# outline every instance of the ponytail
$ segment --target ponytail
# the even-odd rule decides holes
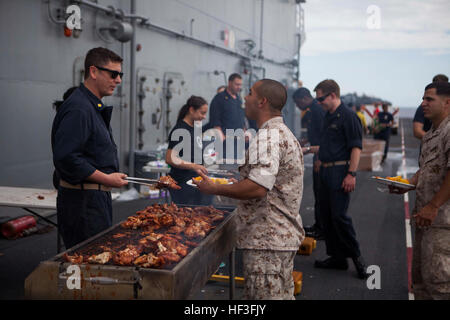
[[[182,120],[185,118],[189,111],[190,107],[194,108],[194,110],[196,110],[207,103],[205,99],[199,96],[191,96],[187,101],[185,105],[180,109],[177,119],[177,122]]]
[[[177,119],[177,122],[183,120],[185,116],[186,116],[189,111],[189,106],[190,105],[186,104],[180,109]]]

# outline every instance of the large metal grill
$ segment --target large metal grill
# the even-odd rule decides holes
[[[72,269],[68,269],[72,264],[63,261],[63,255],[81,251],[96,253],[92,250],[102,243],[110,241],[113,234],[123,231],[120,223],[66,251],[61,253],[49,260],[42,262],[30,275],[25,282],[25,297],[32,299],[185,299],[190,298],[202,288],[216,270],[221,262],[232,250],[236,241],[235,213],[229,208],[217,208],[226,212],[225,219],[220,222],[207,236],[180,261],[176,264],[165,265],[163,269],[157,269],[128,266],[84,264],[79,265],[81,289],[69,289],[68,282],[74,281],[74,274]],[[131,240],[132,236],[123,243],[124,247]]]

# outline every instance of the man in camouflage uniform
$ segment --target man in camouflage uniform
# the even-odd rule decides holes
[[[425,135],[422,140],[422,148],[419,160],[420,168],[410,180],[410,183],[415,185],[416,199],[413,215],[416,224],[413,252],[413,262],[412,271],[414,292],[416,299],[450,299],[450,170],[450,83],[432,83],[426,87],[422,105],[424,116],[432,122],[432,128]],[[391,193],[406,193],[391,187]]]
[[[259,130],[256,136],[252,141],[246,155],[245,164],[239,168],[242,180],[232,185],[215,185],[207,176],[203,175],[203,181],[196,183],[202,192],[240,199],[237,209],[238,238],[237,247],[243,250],[243,259],[245,283],[244,299],[294,299],[294,286],[292,274],[295,254],[305,236],[299,211],[303,188],[303,178],[304,166],[301,148],[296,138],[283,122],[281,111],[287,99],[287,94],[283,85],[273,80],[263,79],[254,84],[245,100],[245,110],[247,118],[256,120]]]

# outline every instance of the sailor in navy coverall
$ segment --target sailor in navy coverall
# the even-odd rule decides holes
[[[320,173],[320,188],[319,193],[321,218],[323,219],[326,248],[329,259],[315,262],[315,267],[331,269],[348,269],[347,258],[352,258],[359,277],[363,279],[367,277],[365,264],[361,256],[360,250],[351,218],[347,214],[350,198],[350,193],[354,190],[356,182],[356,172],[362,147],[362,126],[355,112],[345,106],[340,99],[340,90],[338,84],[332,80],[324,80],[315,87],[317,98],[327,112],[324,119],[324,125],[320,141],[319,158],[321,162]]]
[[[126,175],[118,172],[119,166],[117,151],[117,147],[114,141],[110,124],[112,113],[112,107],[103,105],[101,98],[112,94],[115,88],[121,81],[121,65],[122,59],[114,53],[105,48],[95,48],[88,52],[85,62],[85,80],[60,107],[54,119],[51,137],[54,164],[60,178],[57,200],[57,207],[58,227],[64,241],[65,247],[69,248],[85,240],[106,229],[112,225],[112,203],[110,191],[112,187],[119,188],[127,184]]]

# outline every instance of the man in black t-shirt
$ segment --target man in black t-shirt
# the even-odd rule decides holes
[[[374,133],[374,138],[378,140],[384,140],[385,142],[385,146],[384,153],[382,161],[382,163],[385,161],[389,147],[389,142],[390,138],[391,128],[393,124],[393,115],[389,112],[388,111],[389,105],[385,103],[382,105],[383,111],[378,113],[377,118],[378,116],[378,121],[380,125],[380,130],[375,135]]]

